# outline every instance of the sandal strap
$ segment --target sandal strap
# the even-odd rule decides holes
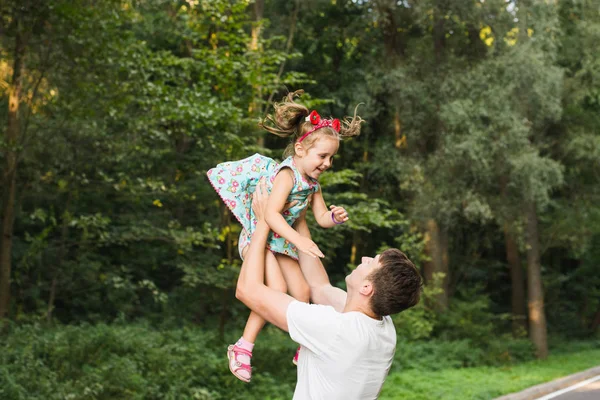
[[[245,349],[237,346],[238,345],[233,345],[232,350],[234,352],[236,360],[237,360],[238,355],[243,354],[241,355],[246,355],[250,357],[252,357],[252,352]]]
[[[252,372],[252,369],[250,365],[242,363],[238,361],[236,361],[235,368],[235,372],[239,371],[240,370],[244,370],[250,373]]]

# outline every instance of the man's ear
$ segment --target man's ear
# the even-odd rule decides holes
[[[361,286],[359,291],[362,295],[366,296],[370,296],[372,295],[374,290],[373,285],[371,281],[365,280]]]
[[[294,144],[295,154],[298,155],[299,157],[303,157],[304,156],[306,152],[303,145],[299,142],[297,142]]]

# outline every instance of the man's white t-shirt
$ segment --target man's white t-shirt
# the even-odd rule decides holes
[[[377,398],[391,366],[396,346],[396,330],[389,315],[380,320],[376,320],[360,312],[339,313],[331,306],[316,305],[295,301],[289,304],[287,311],[287,320],[290,338],[301,345],[297,375],[297,383],[293,400],[349,400],[356,399],[365,400]]]

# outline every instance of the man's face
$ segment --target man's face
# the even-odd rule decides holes
[[[348,288],[359,289],[362,284],[367,277],[376,269],[381,267],[381,264],[379,262],[380,255],[376,255],[374,258],[368,257],[361,257],[361,264],[346,277],[346,281]]]

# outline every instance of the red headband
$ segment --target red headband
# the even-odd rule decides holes
[[[298,141],[299,143],[303,141],[307,136],[318,129],[326,127],[330,127],[339,133],[340,129],[340,123],[339,119],[322,119],[319,115],[316,110],[313,110],[308,117],[305,118],[306,121],[310,121],[314,127],[302,136]]]

